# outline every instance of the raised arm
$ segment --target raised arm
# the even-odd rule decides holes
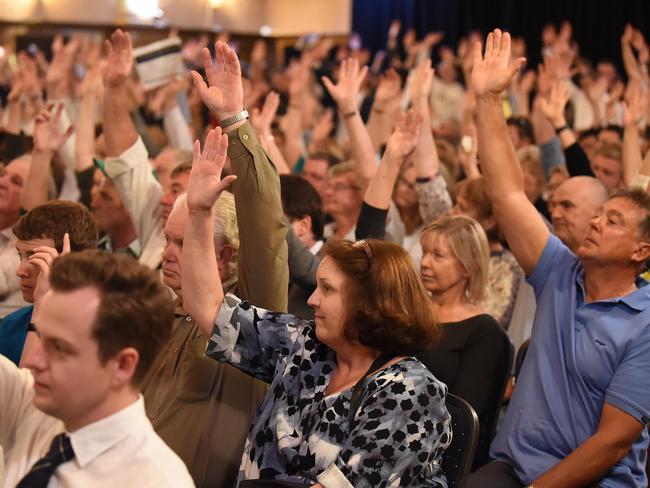
[[[103,131],[106,147],[106,153],[108,157],[117,157],[137,142],[138,135],[129,113],[126,82],[131,73],[133,65],[133,49],[130,34],[118,29],[112,34],[111,39],[106,41],[107,61],[103,75],[104,87],[103,110]]]
[[[212,210],[221,193],[236,177],[231,175],[221,180],[221,174],[226,158],[228,142],[227,136],[221,132],[220,127],[209,131],[202,154],[199,140],[195,141],[193,162],[187,189],[188,221],[184,236],[181,263],[183,269],[182,278],[182,287],[184,292],[183,308],[198,324],[205,338],[210,338],[217,314],[223,301],[224,295],[218,269],[214,242]]]
[[[357,60],[353,58],[348,58],[341,63],[337,82],[335,85],[328,77],[323,77],[322,81],[330,94],[336,102],[350,139],[350,148],[352,156],[356,164],[357,173],[366,186],[377,170],[377,165],[373,145],[358,109],[358,96],[361,85],[368,71],[367,65],[361,69]]]
[[[63,110],[63,104],[59,104],[55,107],[50,106],[47,110],[42,111],[36,118],[34,132],[34,150],[28,176],[21,193],[21,208],[28,211],[35,207],[48,202],[48,187],[51,163],[55,152],[64,144],[73,132],[73,126],[69,126],[63,133],[59,129],[59,119]]]
[[[648,106],[648,93],[637,84],[631,89],[624,106],[624,126],[623,149],[623,172],[624,182],[627,187],[633,186],[638,178],[639,172],[642,165],[642,158],[639,131],[639,123],[645,114]]]
[[[255,108],[252,114],[251,123],[256,130],[261,145],[267,153],[277,170],[279,174],[290,174],[291,170],[280,149],[275,142],[271,129],[271,125],[279,107],[280,99],[278,93],[274,92],[269,92],[265,98],[262,110]]]
[[[513,253],[526,273],[532,273],[549,237],[549,231],[542,218],[532,204],[528,200],[524,192],[522,172],[510,139],[502,107],[502,99],[504,91],[525,60],[521,58],[511,62],[510,43],[510,34],[496,30],[487,36],[485,56],[481,56],[481,47],[478,42],[474,47],[474,58],[471,85],[477,100],[476,119],[479,157],[488,195],[492,203],[494,212],[500,229],[504,234]]]
[[[389,209],[393,191],[401,166],[414,151],[417,143],[422,124],[422,118],[418,111],[411,110],[405,114],[401,114],[396,127],[388,142],[387,147],[378,169],[367,189],[364,200],[370,206],[381,209]]]
[[[253,127],[247,120],[241,120],[222,129],[228,134],[229,144],[227,150],[233,172],[237,177],[237,182],[233,185],[240,242],[238,258],[238,292],[240,296],[266,309],[286,312],[288,284],[286,229],[287,225],[284,219],[280,195],[280,186],[278,173],[259,143]],[[240,64],[236,54],[226,43],[218,41],[215,47],[217,62],[215,66],[207,49],[203,50],[201,55],[208,81],[208,85],[197,72],[192,72],[195,85],[203,101],[218,120],[223,124],[226,119],[240,113],[243,108],[243,90]]]

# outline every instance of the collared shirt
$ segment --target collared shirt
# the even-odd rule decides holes
[[[112,415],[70,433],[71,442],[75,453],[75,458],[59,466],[50,480],[47,488],[56,488],[60,486],[86,488],[91,486],[108,488],[133,486],[144,487],[189,487],[194,486],[188,471],[182,462],[156,434],[145,415],[143,400],[141,396],[136,402]],[[28,370],[18,368],[7,359],[0,356],[0,442],[3,448],[5,473],[0,482],[2,488],[14,487],[39,459],[47,453],[53,437],[65,430],[61,421],[43,413],[33,405],[33,378]]]
[[[19,280],[15,273],[20,263],[16,247],[16,238],[10,227],[0,231],[0,318],[9,313],[24,305],[24,303],[19,297]]]
[[[127,245],[113,250],[112,242],[109,235],[105,234],[98,242],[98,248],[105,251],[112,253],[121,254],[127,254],[135,259],[139,258],[141,250],[140,242],[137,238],[132,241]]]
[[[323,247],[325,241],[321,240],[317,240],[309,249],[309,250],[313,255],[317,256]]]
[[[159,203],[163,193],[162,187],[153,175],[146,147],[139,136],[135,143],[117,157],[110,157],[105,159],[105,168],[108,175],[112,179],[133,222],[141,249],[137,254],[139,262],[153,269],[157,268],[161,261],[165,243],[162,231],[162,210]]]
[[[537,301],[535,324],[529,350],[505,418],[492,445],[491,457],[510,463],[521,481],[526,485],[561,461],[597,431],[604,403],[610,404],[645,424],[650,420],[650,294],[650,287],[644,286],[626,296],[585,303],[584,270],[578,258],[554,236],[550,237],[529,281],[534,288]],[[648,432],[643,428],[643,433],[631,448],[628,454],[613,466],[599,483],[601,488],[620,488],[634,486],[646,486],[645,451],[648,444]]]
[[[179,456],[186,464],[197,487],[225,487],[234,486],[249,428],[267,389],[265,384],[243,373],[233,366],[213,360],[204,355],[207,341],[202,335],[198,326],[183,310],[177,301],[174,326],[171,338],[144,380],[142,389],[146,404],[146,411],[157,433]]]

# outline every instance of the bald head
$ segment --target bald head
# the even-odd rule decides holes
[[[552,222],[554,226],[556,235],[574,252],[582,242],[588,229],[590,221],[598,209],[608,198],[608,192],[604,185],[596,178],[587,176],[578,176],[567,179],[554,192],[550,205]]]
[[[13,160],[4,167],[0,165],[0,230],[10,227],[19,218],[20,201],[22,190],[28,176],[31,162],[31,156],[25,155]]]

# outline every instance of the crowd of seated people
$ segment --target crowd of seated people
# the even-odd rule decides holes
[[[465,400],[478,416],[477,448],[469,454],[467,485],[472,488],[645,487],[650,409],[650,175],[650,50],[641,32],[628,24],[621,37],[622,74],[610,60],[593,63],[581,56],[569,22],[542,30],[543,59],[538,67],[526,65],[526,42],[496,28],[485,36],[473,31],[452,48],[440,32],[418,37],[394,21],[382,56],[326,38],[308,38],[282,66],[274,62],[265,39],[257,40],[249,53],[237,53],[227,37],[186,39],[182,52],[187,75],[147,91],[136,74],[132,34],[117,28],[102,44],[81,35],[54,38],[51,58],[6,50],[0,61],[0,84],[6,93],[0,124],[0,486],[365,487],[451,487],[457,475],[443,469],[455,426],[446,404],[449,394]],[[524,343],[527,352],[517,379],[511,378],[514,352]]]

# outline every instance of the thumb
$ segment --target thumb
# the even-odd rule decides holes
[[[322,76],[321,79],[328,92],[332,95],[334,90],[335,90],[335,86],[331,80],[326,76]]]
[[[526,58],[522,57],[519,58],[513,61],[510,67],[510,77],[511,79],[519,72],[521,68],[526,62]]]
[[[230,186],[237,178],[237,176],[235,175],[229,175],[222,179],[219,184],[218,191],[220,193]]]
[[[71,252],[71,245],[69,233],[65,233],[63,239],[63,244],[62,251],[61,255],[65,255]]]

